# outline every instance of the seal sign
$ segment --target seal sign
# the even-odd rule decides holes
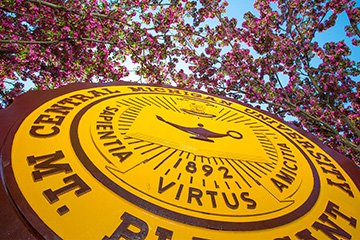
[[[204,93],[164,86],[136,85],[121,84],[117,85],[95,86],[75,90],[68,86],[53,97],[36,105],[31,113],[19,123],[14,133],[8,161],[10,165],[5,170],[5,179],[12,195],[21,196],[14,200],[26,220],[33,218],[40,219],[32,224],[35,229],[48,229],[50,234],[61,238],[80,237],[110,239],[252,239],[260,237],[268,239],[338,239],[359,236],[358,222],[360,211],[356,207],[359,197],[358,169],[354,166],[343,167],[343,157],[324,147],[310,135],[290,126],[272,115],[232,100],[208,95]]]

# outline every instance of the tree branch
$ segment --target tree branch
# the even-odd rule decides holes
[[[329,109],[334,110],[335,110],[341,114],[341,117],[344,122],[350,127],[356,136],[360,136],[360,129],[354,124],[352,122],[346,115],[342,114],[341,113],[341,112],[337,106],[333,106],[329,101],[327,97],[326,102],[326,104]],[[312,75],[308,73],[308,76],[311,81],[318,92],[324,96],[326,96],[326,93],[318,86],[316,81]],[[307,63],[309,67],[309,63],[307,61]]]
[[[58,9],[64,11],[70,12],[75,14],[83,16],[87,15],[87,13],[85,12],[79,11],[59,5],[51,3],[41,0],[28,0],[31,2],[37,3],[54,9]],[[90,12],[92,16],[104,19],[109,19],[118,22],[120,22],[120,21],[115,18],[109,14],[103,14],[94,12]],[[127,26],[131,27],[131,25],[125,22],[121,22],[121,23]]]
[[[0,43],[13,44],[52,44],[59,43],[61,41],[66,41],[64,40],[48,41],[35,41],[19,40],[4,40],[0,39]]]
[[[79,39],[71,38],[64,38],[66,39],[43,41],[37,41],[19,40],[4,40],[0,39],[0,43],[15,44],[41,44],[45,45],[54,44],[61,42],[68,41],[81,40],[85,41],[101,43],[108,44],[116,44],[116,42],[106,41],[89,38],[77,38]]]
[[[22,16],[30,16],[30,14],[20,13],[16,11],[12,10],[2,7],[0,7],[0,10],[3,10],[5,12],[11,13]]]
[[[360,129],[349,119],[345,116],[342,116],[342,118],[347,125],[351,128],[352,131],[353,129],[354,134],[358,136],[359,138],[360,134]]]
[[[358,37],[360,37],[360,31],[358,27],[357,28],[357,24],[356,21],[352,19],[351,15],[347,12],[347,15],[350,22],[351,26],[356,34],[357,34]]]
[[[340,133],[327,123],[318,118],[311,115],[305,111],[301,109],[300,108],[299,114],[303,115],[309,119],[315,122],[320,123],[320,125],[325,126],[325,130],[326,130],[333,133],[334,136],[338,136],[343,144],[353,149],[359,153],[360,153],[360,146],[357,145],[353,143],[347,139],[341,136]],[[288,104],[294,109],[297,107],[291,103],[286,101],[285,103]]]

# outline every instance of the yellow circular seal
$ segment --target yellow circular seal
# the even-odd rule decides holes
[[[274,239],[360,239],[358,222],[360,211],[357,206],[359,199],[359,170],[354,166],[345,166],[343,157],[324,147],[314,138],[267,113],[228,99],[212,96],[198,92],[161,86],[119,84],[94,86],[82,89],[64,88],[46,100],[34,105],[34,109],[18,124],[9,149],[9,167],[5,167],[5,181],[14,199],[25,219],[41,234],[47,238],[84,239]]]

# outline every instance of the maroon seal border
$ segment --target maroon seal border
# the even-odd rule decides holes
[[[0,239],[60,239],[36,214],[31,208],[17,186],[16,182],[12,173],[11,158],[12,143],[16,132],[24,119],[34,110],[43,104],[52,99],[73,91],[86,89],[96,87],[119,86],[141,86],[160,87],[180,89],[169,85],[155,84],[143,84],[131,82],[120,81],[111,83],[74,83],[54,90],[38,91],[30,91],[17,98],[12,105],[7,108],[0,111],[0,162],[1,160],[0,171],[1,182],[0,191],[0,225],[1,229],[0,234]],[[312,141],[330,155],[336,161],[349,176],[360,191],[360,169],[355,163],[339,153],[325,145],[313,135],[291,124],[286,122],[273,114],[267,112],[260,109],[256,109],[250,105],[225,97],[215,96],[235,103],[239,103],[251,109],[254,109],[277,120],[287,126],[297,131]],[[212,95],[198,90],[186,89],[181,89],[187,91]]]

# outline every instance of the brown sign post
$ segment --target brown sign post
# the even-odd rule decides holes
[[[121,82],[110,84],[74,84],[55,90],[26,93],[8,108],[0,112],[1,177],[2,183],[0,195],[1,207],[1,239],[162,239],[209,239],[360,239],[360,208],[360,173],[358,167],[343,156],[324,146],[316,138],[268,113],[230,99],[212,96],[201,92],[160,85],[146,85]]]

